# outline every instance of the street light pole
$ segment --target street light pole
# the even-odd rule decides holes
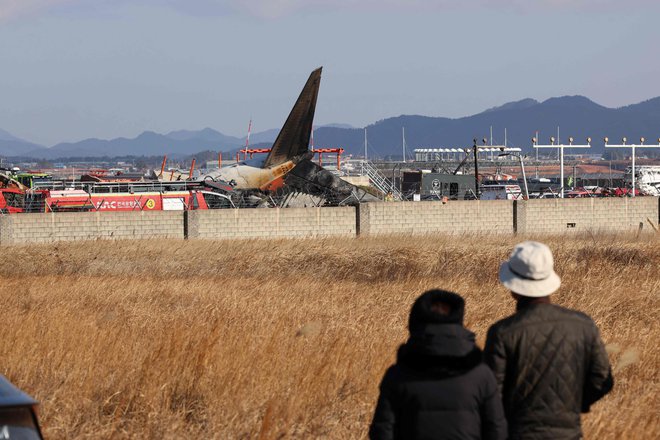
[[[587,138],[587,144],[579,145],[573,145],[573,138],[569,137],[569,145],[561,144],[555,144],[555,138],[551,136],[550,140],[552,142],[548,145],[541,145],[537,144],[538,140],[536,137],[532,139],[534,149],[535,148],[555,148],[559,149],[560,153],[560,198],[564,198],[564,148],[590,148],[591,138]]]
[[[622,144],[616,145],[608,144],[608,137],[604,138],[606,148],[631,148],[632,160],[631,176],[632,192],[632,197],[635,197],[635,148],[656,148],[660,147],[660,137],[658,140],[658,144],[656,145],[653,144],[647,145],[644,144],[646,138],[642,137],[640,139],[640,144],[626,144],[628,138],[624,137],[622,139]]]
[[[526,178],[526,176],[522,154],[517,155],[519,159],[522,172],[525,190],[525,200],[529,200],[529,196],[528,185]]]
[[[525,195],[525,200],[528,200],[529,198],[528,184],[526,178],[526,173],[525,171],[523,157],[521,153],[502,153],[504,154],[499,154],[499,156],[513,156],[518,158],[521,169],[522,174],[524,183]]]
[[[479,186],[478,169],[478,151],[477,140],[475,137],[473,140],[473,153],[474,157],[475,177],[475,190],[476,198],[480,200],[480,190]]]
[[[564,176],[564,148],[560,148],[560,184],[561,198],[563,198],[564,194],[564,181],[565,183]]]

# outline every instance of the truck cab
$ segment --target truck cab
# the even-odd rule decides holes
[[[24,212],[25,202],[25,194],[22,190],[15,188],[0,188],[0,212],[5,213],[19,213]]]

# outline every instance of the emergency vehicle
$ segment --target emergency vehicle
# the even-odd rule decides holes
[[[0,212],[5,214],[10,213],[18,213],[24,211],[25,199],[25,193],[23,190],[16,188],[0,188]]]
[[[221,182],[207,182],[203,185],[180,182],[165,184],[158,182],[123,182],[117,183],[61,182],[53,181],[31,189],[22,187],[8,186],[0,189],[0,213],[83,211],[143,211],[213,209],[235,208],[232,198],[233,192],[231,187]]]
[[[59,190],[47,191],[44,201],[44,212],[81,211],[143,211],[213,209],[231,208],[235,207],[230,197],[226,195],[204,190],[197,190],[162,192],[122,193],[89,193],[83,190]]]

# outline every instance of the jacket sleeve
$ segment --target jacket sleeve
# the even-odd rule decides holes
[[[485,394],[487,396],[481,404],[480,413],[482,434],[481,438],[484,440],[505,440],[508,435],[506,418],[505,418],[501,396],[498,390],[496,381],[491,371],[487,371],[487,378]]]
[[[600,337],[597,327],[593,324],[590,352],[584,385],[583,393],[582,412],[589,412],[590,406],[611,391],[614,383],[608,356],[603,343]]]
[[[397,403],[396,392],[396,382],[395,378],[394,367],[391,367],[385,374],[380,386],[380,393],[371,425],[369,431],[369,438],[372,440],[391,440],[395,438],[396,410]]]
[[[506,373],[506,352],[503,341],[498,334],[495,326],[492,326],[488,332],[484,352],[484,360],[493,372],[496,380],[499,394],[502,396]]]

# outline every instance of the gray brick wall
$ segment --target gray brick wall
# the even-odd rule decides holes
[[[493,234],[513,234],[513,202],[504,201],[451,201],[444,205],[441,201],[417,202],[385,203],[372,203],[360,205],[359,218],[360,235],[374,236],[395,234],[418,235],[443,233],[444,234],[482,233]]]
[[[355,207],[329,207],[325,208],[248,209],[188,211],[187,215],[188,229],[188,238],[219,239],[225,239],[238,238],[242,239],[255,238],[304,238],[337,236],[352,237],[356,235]]]
[[[660,219],[660,199],[651,197],[632,198],[541,200],[518,201],[515,205],[516,218],[514,220],[514,203],[510,201],[451,201],[446,204],[434,202],[368,203],[359,207],[262,209],[242,209],[178,212],[168,211],[16,214],[0,216],[0,244],[106,239],[182,238],[228,239],[267,238],[353,237],[359,234],[366,236],[442,234],[502,234],[523,233],[558,234],[578,232],[622,232],[639,231],[653,231],[647,220],[657,224]]]
[[[43,213],[8,215],[0,218],[0,244],[29,243],[100,239],[132,239],[155,238],[183,238],[183,212],[161,211],[143,212],[99,212]]]
[[[639,231],[653,231],[647,220],[658,223],[659,199],[654,197],[638,197],[636,198],[596,198],[574,199],[548,199],[521,201],[517,202],[518,220],[517,225],[518,233],[532,233],[551,234],[581,232],[604,232],[611,233]]]

